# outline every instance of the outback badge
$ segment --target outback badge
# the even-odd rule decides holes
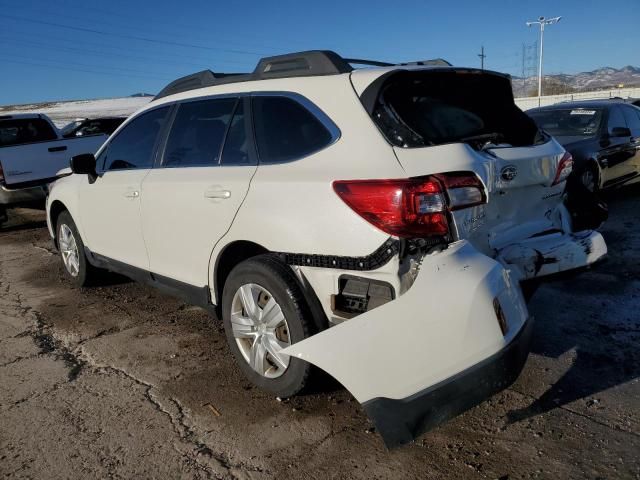
[[[514,179],[517,175],[517,168],[513,165],[509,165],[504,167],[501,169],[501,178],[506,181],[510,181]]]

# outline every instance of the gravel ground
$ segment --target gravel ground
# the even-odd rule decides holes
[[[63,278],[58,255],[52,251],[42,212],[23,210],[10,212],[11,221],[0,230],[0,473],[6,478],[356,478],[492,478],[501,479],[540,478],[640,478],[640,229],[637,218],[640,207],[640,186],[608,195],[612,216],[602,230],[610,250],[609,259],[578,275],[552,280],[537,291],[529,307],[536,320],[533,351],[519,380],[509,389],[404,447],[388,452],[358,405],[344,389],[327,380],[316,392],[282,402],[251,387],[230,358],[221,323],[204,312],[156,291],[115,276],[107,278],[103,286],[76,290]]]

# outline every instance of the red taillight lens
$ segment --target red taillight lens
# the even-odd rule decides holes
[[[442,185],[439,180],[430,177],[425,179],[369,180],[335,181],[333,185],[334,190],[346,204],[366,220],[386,233],[400,237],[414,237],[445,236],[449,234],[449,227],[447,219],[447,203]]]
[[[572,155],[566,151],[559,163],[557,170],[552,186],[560,183],[566,180],[572,171],[573,165],[573,160]]]

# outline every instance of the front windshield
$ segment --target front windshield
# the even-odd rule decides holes
[[[591,137],[596,135],[601,125],[603,113],[601,109],[580,108],[568,109],[554,109],[531,112],[527,112],[533,119],[539,127],[553,136],[564,137],[571,137],[576,136]]]

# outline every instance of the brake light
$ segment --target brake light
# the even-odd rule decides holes
[[[573,160],[572,156],[569,152],[565,152],[563,156],[558,165],[557,171],[553,182],[552,186],[560,183],[566,180],[569,175],[571,174],[573,166]]]
[[[437,236],[448,236],[450,232],[448,215],[450,211],[487,202],[482,184],[475,174],[464,172],[409,179],[383,180],[364,180],[334,181],[333,186],[334,190],[344,202],[363,218],[386,233],[399,237],[418,238]]]

